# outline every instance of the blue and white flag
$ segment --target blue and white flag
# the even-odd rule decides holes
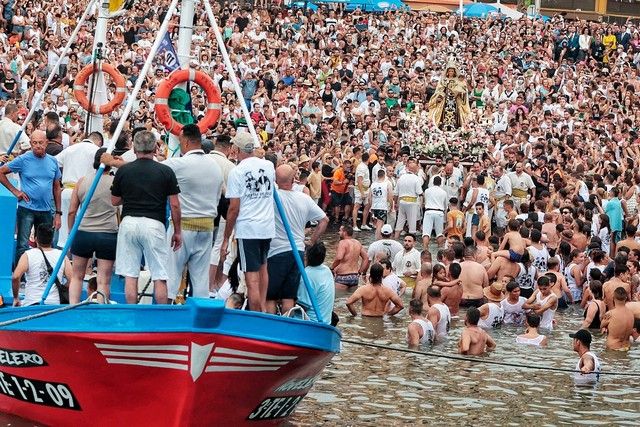
[[[157,65],[164,67],[165,71],[171,72],[179,68],[180,68],[178,57],[171,40],[169,33],[165,33],[165,35],[161,42],[156,54],[155,60]]]

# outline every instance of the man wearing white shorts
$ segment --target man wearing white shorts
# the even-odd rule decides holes
[[[354,231],[367,230],[372,229],[367,225],[371,201],[370,200],[368,190],[371,184],[369,168],[368,169],[369,154],[365,152],[362,155],[361,161],[356,168],[354,190],[354,205],[352,213],[353,227]],[[363,211],[361,228],[357,228],[357,217],[360,206],[364,207]]]
[[[112,202],[114,206],[122,205],[122,220],[118,233],[118,240],[116,252],[116,274],[125,276],[125,295],[127,303],[134,305],[137,301],[138,278],[143,255],[150,270],[151,278],[154,282],[154,295],[156,303],[165,305],[168,301],[166,281],[169,277],[166,268],[169,259],[168,248],[165,237],[166,204],[169,199],[174,230],[170,243],[175,251],[181,247],[181,215],[178,195],[180,191],[175,173],[170,167],[155,162],[156,140],[154,134],[148,131],[141,131],[136,134],[133,144],[137,160],[120,167],[115,175],[112,187]]]
[[[423,220],[423,248],[427,249],[433,231],[435,230],[438,246],[444,245],[444,227],[445,213],[447,208],[448,194],[441,186],[442,180],[440,176],[435,176],[433,180],[433,184],[425,190],[424,195],[425,210]]]

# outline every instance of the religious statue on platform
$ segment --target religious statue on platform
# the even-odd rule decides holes
[[[466,82],[459,72],[457,66],[454,62],[449,62],[446,66],[445,71],[438,84],[435,92],[429,102],[429,115],[435,125],[443,131],[452,132],[464,127],[470,120],[471,114],[468,97],[468,88]]]

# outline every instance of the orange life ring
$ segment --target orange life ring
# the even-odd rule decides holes
[[[201,71],[190,69],[180,69],[174,71],[157,86],[154,109],[157,121],[162,124],[167,131],[174,135],[179,136],[184,126],[173,119],[168,103],[168,98],[175,86],[188,81],[192,81],[203,89],[207,98],[207,107],[205,115],[197,124],[202,134],[205,134],[219,120],[221,113],[221,95],[217,86],[210,76]]]
[[[88,111],[91,107],[91,113],[96,114],[107,114],[111,112],[116,108],[124,101],[126,93],[126,81],[124,77],[116,68],[109,64],[105,63],[98,63],[96,69],[104,72],[108,74],[116,85],[116,92],[114,98],[109,102],[99,106],[94,104],[90,106],[90,102],[87,96],[86,84],[94,71],[94,65],[88,65],[79,72],[73,84],[74,95],[81,106]]]

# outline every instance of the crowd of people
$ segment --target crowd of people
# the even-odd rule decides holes
[[[126,302],[136,303],[142,258],[150,273],[157,303],[175,301],[190,287],[192,296],[225,298],[229,307],[241,307],[245,299],[250,310],[287,313],[298,303],[315,319],[331,323],[335,289],[355,290],[346,303],[353,314],[362,300],[362,315],[379,316],[403,311],[402,295],[412,289],[408,341],[413,345],[443,337],[460,307],[468,308],[459,351],[477,355],[496,345],[484,331],[507,323],[528,326],[517,342],[543,346],[548,339],[537,331],[553,329],[555,311],[573,303],[585,306],[585,321],[573,340],[587,373],[596,370],[598,359],[588,351],[592,336],[585,329],[607,329],[607,347],[628,350],[630,337],[638,336],[640,266],[638,241],[640,177],[637,164],[640,117],[640,28],[629,20],[623,25],[564,19],[560,14],[549,20],[461,19],[453,14],[415,12],[361,13],[322,6],[315,12],[300,9],[244,8],[233,2],[213,5],[241,87],[242,99],[237,98],[204,12],[196,10],[190,67],[207,72],[221,89],[221,122],[204,135],[196,125],[186,125],[179,136],[181,157],[167,151],[166,132],[154,120],[155,89],[170,72],[159,56],[147,77],[139,74],[169,3],[165,0],[133,9],[112,21],[102,56],[125,76],[127,88],[144,78],[143,89],[110,156],[103,146],[114,134],[120,109],[106,116],[103,130],[85,134],[86,113],[73,96],[74,79],[83,67],[91,66],[94,18],[84,23],[68,57],[53,68],[85,5],[81,3],[11,0],[5,4],[0,35],[0,150],[6,163],[0,170],[0,182],[19,199],[13,304],[18,305],[21,282],[25,282],[25,304],[38,303],[61,246],[101,162],[107,165],[57,282],[69,281],[69,302],[79,302],[84,276],[95,264],[97,288],[108,299],[112,272],[125,277]],[[432,97],[441,92],[439,81],[455,77],[457,96],[469,98],[464,118],[452,116],[446,126],[460,128],[481,151],[468,165],[460,154],[426,159],[411,138],[416,125],[433,129]],[[321,240],[329,224],[339,228],[340,240],[330,268],[325,263],[327,249]],[[193,119],[203,118],[208,101],[197,85],[190,88]],[[275,191],[289,220],[296,248],[292,249],[273,199]],[[36,111],[12,154],[6,152],[31,107]],[[240,103],[247,105],[259,142],[248,133]],[[57,76],[40,103],[34,105],[50,72]],[[294,254],[304,259],[308,283],[302,284]],[[63,283],[51,290],[46,303],[60,302]],[[454,146],[460,132],[433,133]],[[170,33],[176,43],[179,15],[171,17]],[[359,240],[369,232],[377,239],[367,249]],[[314,311],[307,285],[315,290],[319,312]],[[19,176],[19,187],[8,177]]]

